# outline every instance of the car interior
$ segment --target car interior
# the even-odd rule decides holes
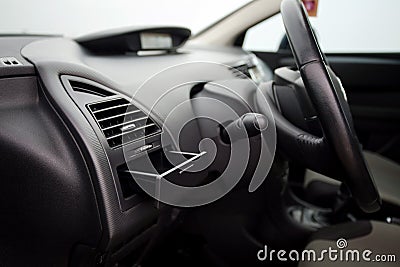
[[[316,29],[305,5],[308,0],[253,0],[196,34],[187,28],[178,26],[135,26],[102,31],[74,38],[48,34],[0,34],[0,211],[0,266],[247,266],[364,266],[365,262],[285,260],[278,258],[260,260],[260,250],[321,250],[339,247],[339,239],[345,239],[347,248],[371,250],[374,254],[395,255],[397,262],[369,262],[367,266],[399,266],[400,248],[400,50],[379,52],[323,51],[322,29]],[[254,50],[246,48],[252,28],[277,17],[285,34],[273,36],[278,42],[275,51]],[[262,43],[270,36],[256,34]],[[399,35],[391,31],[384,34]]]

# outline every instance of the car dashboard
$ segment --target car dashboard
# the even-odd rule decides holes
[[[9,229],[26,229],[5,232],[1,241],[6,257],[22,264],[38,262],[62,265],[66,262],[116,262],[144,244],[149,239],[158,217],[160,203],[145,194],[135,184],[131,176],[131,166],[141,173],[143,165],[141,153],[149,152],[158,172],[179,176],[167,160],[178,148],[172,144],[165,148],[161,138],[165,122],[174,108],[191,99],[191,91],[196,87],[194,83],[185,84],[186,79],[201,84],[218,80],[251,78],[257,83],[272,79],[272,72],[253,55],[238,48],[214,48],[186,45],[171,53],[129,53],[112,55],[93,53],[72,39],[48,36],[5,36],[0,38],[0,57],[12,63],[0,63],[0,120],[2,126],[0,132],[0,150],[4,157],[0,170],[7,179],[2,179],[1,205]],[[180,140],[179,149],[200,154],[197,147],[203,137],[197,124],[193,123],[182,132],[187,137]],[[156,101],[171,89],[170,81],[182,79],[183,87],[160,104]],[[192,181],[202,181],[210,173],[200,172],[192,177]],[[194,111],[185,106],[179,113],[189,117],[195,117]],[[189,157],[177,159],[184,163],[194,160]],[[16,257],[20,251],[26,251],[26,257]],[[14,244],[11,240],[27,240],[22,243]],[[213,71],[212,64],[218,64],[218,71]],[[19,232],[19,237],[10,234]]]

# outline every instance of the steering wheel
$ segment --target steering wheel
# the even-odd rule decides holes
[[[314,157],[313,151],[321,150],[334,155],[330,157],[325,157],[325,159],[335,158],[339,166],[342,175],[341,179],[348,187],[353,197],[361,209],[366,212],[374,212],[380,209],[381,200],[373,178],[365,160],[353,126],[349,107],[342,87],[340,83],[334,82],[336,78],[330,69],[321,50],[310,24],[308,16],[302,3],[298,0],[283,0],[281,6],[281,12],[289,43],[306,89],[320,121],[323,133],[323,137],[317,137],[307,132],[303,132],[295,138],[301,141],[303,146],[308,148],[302,149],[304,156]]]

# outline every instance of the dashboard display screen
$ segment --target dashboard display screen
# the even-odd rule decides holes
[[[141,48],[144,50],[157,50],[172,49],[173,45],[172,38],[170,34],[164,33],[154,33],[144,32],[140,34]]]

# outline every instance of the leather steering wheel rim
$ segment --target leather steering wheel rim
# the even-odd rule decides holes
[[[332,149],[342,166],[344,175],[343,180],[348,187],[353,197],[361,209],[366,212],[374,212],[380,209],[381,204],[381,200],[373,178],[369,170],[356,135],[352,126],[350,114],[346,113],[343,106],[345,105],[338,92],[341,88],[336,88],[329,73],[325,58],[316,39],[303,4],[298,0],[283,0],[281,6],[281,12],[289,43],[295,59],[296,64],[299,70],[307,91],[319,118],[323,131],[324,137],[322,138]]]

